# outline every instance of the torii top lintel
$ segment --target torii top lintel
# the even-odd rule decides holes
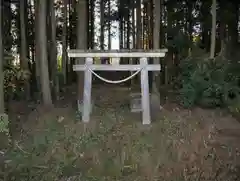
[[[115,50],[80,50],[74,49],[72,50],[68,50],[68,56],[71,57],[79,58],[82,57],[110,57],[114,58],[129,57],[164,57],[165,55],[168,51],[167,49],[148,50],[137,49],[127,50],[129,49]]]

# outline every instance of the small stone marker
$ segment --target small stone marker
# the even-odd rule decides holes
[[[131,112],[136,113],[144,111],[142,110],[142,106],[141,93],[131,93],[130,96],[130,108]],[[150,94],[150,107],[152,118],[155,119],[157,118],[157,115],[159,115],[159,111],[161,110],[161,107],[159,103],[160,101],[159,102],[159,98],[158,96],[154,94]]]
[[[131,93],[130,96],[130,108],[131,112],[135,113],[138,112],[142,112],[142,102],[141,93]]]

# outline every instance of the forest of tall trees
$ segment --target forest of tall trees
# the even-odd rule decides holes
[[[69,58],[68,53],[69,49],[96,50],[131,49],[153,50],[167,48],[168,52],[165,57],[160,60],[156,59],[149,59],[150,63],[161,63],[161,70],[158,74],[158,79],[152,79],[152,73],[150,80],[157,81],[157,88],[161,95],[161,104],[167,103],[169,95],[180,106],[185,109],[197,106],[204,108],[224,108],[239,118],[240,102],[239,29],[240,1],[205,0],[71,0],[0,0],[0,132],[7,132],[13,138],[12,128],[18,118],[13,117],[13,108],[19,110],[33,104],[36,108],[39,104],[47,111],[53,112],[54,108],[65,98],[69,95],[69,87],[73,86],[76,92],[75,99],[82,99],[83,87],[83,72],[74,72],[72,67],[75,63],[83,64],[85,60]],[[18,148],[23,155],[19,157],[19,162],[26,162],[23,158],[26,151],[16,143],[17,146],[11,146],[10,152],[15,164],[7,174],[0,173],[3,180],[17,180],[18,176],[22,180],[30,180],[37,178],[41,180],[55,180],[64,175],[63,170],[71,174],[64,164],[58,168],[51,168],[56,175],[55,176],[44,174],[50,164],[50,159],[44,163],[39,160],[36,169],[33,162],[27,166],[19,166],[14,148]],[[119,64],[137,64],[139,60],[120,58]],[[126,171],[122,162],[124,171],[120,169],[126,180],[128,175],[133,174],[135,168],[130,168]],[[75,147],[74,156],[68,156],[75,161],[85,153],[75,154],[76,150],[83,149]],[[93,173],[100,175],[104,172],[115,176],[121,172],[107,172],[101,171]],[[80,169],[90,173],[90,165],[77,167]],[[93,61],[98,64],[107,62],[96,57]],[[62,155],[55,159],[67,159],[68,155]],[[14,145],[13,139],[8,137],[8,144]],[[94,162],[95,157],[101,157],[93,154],[90,162]],[[121,155],[122,159],[135,156]],[[147,180],[157,180],[153,177],[148,177]],[[110,78],[113,74],[108,74],[103,75]],[[106,61],[112,64],[113,58]],[[31,159],[37,159],[38,155],[36,154]],[[40,142],[49,142],[41,138]],[[31,167],[39,171],[30,171]],[[120,78],[114,74],[114,79]],[[56,116],[61,120],[63,116]],[[150,166],[152,170],[158,169]],[[38,143],[36,147],[44,143]],[[75,170],[72,166],[69,170]]]
[[[165,1],[110,1],[102,0],[76,1],[72,0],[66,1],[50,1],[38,3],[38,1],[28,0],[18,1],[2,0],[2,49],[2,73],[5,77],[1,92],[1,97],[3,97],[4,89],[6,101],[17,98],[21,95],[21,99],[32,99],[37,91],[40,93],[43,104],[51,107],[53,100],[58,99],[59,93],[64,85],[68,85],[75,81],[76,76],[72,69],[74,61],[69,59],[67,55],[67,49],[112,49],[112,45],[113,39],[118,40],[120,49],[151,49],[168,48],[170,60],[167,58],[161,62],[163,67],[161,79],[163,84],[168,84],[170,80],[177,72],[172,71],[179,68],[180,60],[192,53],[196,47],[202,50],[202,54],[209,53],[210,60],[224,50],[224,57],[231,59],[238,44],[238,25],[239,11],[237,2],[185,1],[176,1],[171,0]],[[4,112],[4,99],[0,99],[1,104],[1,112]]]

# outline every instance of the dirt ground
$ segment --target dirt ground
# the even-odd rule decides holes
[[[23,155],[30,154],[32,160],[35,160],[33,164],[38,168],[38,172],[30,174],[45,173],[38,180],[58,179],[63,180],[155,180],[177,181],[196,180],[240,180],[240,159],[239,155],[240,143],[240,123],[236,120],[224,110],[204,110],[200,108],[195,108],[191,110],[184,109],[173,103],[166,103],[158,113],[157,119],[150,125],[141,125],[141,113],[130,113],[129,106],[128,91],[123,88],[112,88],[95,88],[93,95],[95,104],[91,118],[91,122],[86,124],[81,123],[79,114],[76,111],[75,99],[76,95],[73,88],[69,88],[67,96],[63,96],[62,100],[56,103],[56,107],[49,112],[44,112],[40,106],[37,107],[29,105],[26,112],[26,107],[21,109],[25,109],[25,113],[19,108],[13,108],[12,117],[17,118],[21,125],[21,134],[17,133],[18,143],[19,152]],[[43,146],[45,148],[40,152],[36,153],[37,148],[41,150]],[[44,139],[43,138],[49,141],[38,141]]]

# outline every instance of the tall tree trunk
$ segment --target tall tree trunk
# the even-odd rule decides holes
[[[151,0],[148,2],[147,9],[147,14],[148,26],[147,24],[148,28],[148,35],[147,33],[148,39],[148,47],[149,49],[153,49],[153,33],[154,19],[154,15],[153,0]],[[149,72],[149,82],[150,90],[152,90],[153,84],[153,75],[157,74],[155,73],[157,72],[153,73],[155,72]],[[149,58],[149,62],[150,64],[153,63],[153,58]],[[159,15],[160,17],[160,13],[159,11]],[[159,19],[159,23],[160,25],[160,21]],[[159,43],[160,45],[160,42],[158,39]],[[160,31],[160,28],[159,26],[159,30]],[[161,33],[159,32],[159,34]],[[160,38],[160,34],[159,36]],[[159,82],[158,80],[157,82]]]
[[[146,5],[147,7],[148,2],[144,2],[143,5],[143,15],[142,20],[143,18],[143,25],[142,23],[143,29],[143,49],[148,49],[148,39],[147,35],[148,33],[147,24],[148,26],[147,18],[147,14],[145,13],[147,13],[146,9],[147,11]]]
[[[29,71],[28,60],[28,52],[27,48],[28,48],[27,44],[26,31],[26,21],[25,23],[26,18],[25,14],[27,9],[26,4],[27,6],[27,1],[25,0],[21,0],[20,3],[20,35],[21,39],[20,54],[20,63],[21,69],[25,71]],[[29,99],[30,93],[30,88],[28,80],[26,80],[25,85],[25,95],[27,99]]]
[[[141,6],[141,0],[136,0],[137,2],[137,14],[136,12],[137,16],[137,33],[136,31],[137,35],[137,47],[138,49],[142,49],[143,48],[142,43],[142,18],[141,11],[142,13]]]
[[[136,21],[135,14],[135,2],[136,4],[135,0],[134,0],[132,8],[132,13],[131,11],[132,15],[131,13],[132,19],[132,28],[131,26],[132,30],[132,40],[133,48],[136,49],[136,32],[135,19]]]
[[[3,38],[2,36],[4,50],[6,50],[6,52],[10,53],[11,51],[13,41],[11,32],[11,28],[12,24],[11,21],[12,17],[11,8],[11,1],[9,0],[3,0],[2,5],[4,6],[2,14],[3,14],[2,26],[4,31],[2,32],[3,34]]]
[[[67,18],[67,0],[63,0],[64,5],[63,10],[63,24],[62,41],[62,65],[63,81],[65,85],[67,82],[67,66],[66,68],[67,64],[67,21],[68,23]]]
[[[88,29],[87,24],[87,17],[86,17],[88,12],[86,11],[87,9],[87,0],[79,0],[77,6],[77,17],[78,15],[77,22],[77,49],[87,50],[87,30]],[[83,93],[84,77],[83,72],[79,72],[77,73],[78,77],[78,100],[81,101],[83,100]],[[85,62],[84,58],[79,58],[77,62],[79,64],[84,64]]]
[[[132,19],[131,27],[132,31],[132,45],[133,49],[136,49],[136,28],[135,24],[136,26],[135,22],[136,18],[135,17],[135,7],[136,1],[134,0],[132,3],[131,15]],[[136,58],[131,58],[130,60],[130,64],[134,64],[136,62]],[[134,85],[134,81],[135,83],[134,79],[131,79],[131,86]],[[133,74],[133,71],[131,71],[131,74]]]
[[[160,32],[160,41],[159,39],[160,44],[160,48],[164,45],[165,45],[166,40],[165,36],[166,34],[166,30],[163,29],[164,25],[162,22],[162,21],[166,21],[167,18],[166,17],[165,5],[164,5],[162,0],[160,0],[160,8],[161,6],[160,11],[161,11],[160,16],[160,23],[161,21],[160,26],[160,30],[163,30],[161,31]],[[162,64],[162,61],[161,62]]]
[[[53,82],[52,87],[54,93],[54,97],[56,98],[57,101],[59,98],[59,83],[57,73],[58,70],[57,69],[58,64],[57,63],[57,50],[56,33],[56,19],[55,15],[54,0],[50,0],[50,7],[51,29],[51,52],[50,56],[51,72],[51,81]]]
[[[219,37],[220,35],[221,48],[219,54],[224,56],[225,58],[226,54],[225,54],[226,52],[226,44],[225,40],[226,36],[225,35],[226,25],[224,12],[225,10],[224,5],[225,7],[225,3],[221,1],[220,4],[220,20],[219,35],[220,33]]]
[[[94,49],[94,26],[95,28],[94,23],[94,10],[95,6],[94,4],[94,0],[88,0],[88,12],[89,10],[88,14],[89,28],[89,33],[88,40],[89,38],[88,44],[88,48],[90,49]]]
[[[69,10],[70,8],[69,17],[69,28],[70,26],[68,33],[69,38],[68,39],[70,49],[72,49],[76,48],[76,18],[77,20],[76,15],[77,17],[76,12],[76,0],[69,0]]]
[[[100,0],[100,49],[103,50],[104,50],[104,46],[105,40],[104,36],[105,30],[105,20],[104,11],[105,5],[104,1],[106,0]],[[106,62],[105,63],[105,58],[104,58],[102,59],[101,60],[101,64],[105,64]]]
[[[28,62],[28,66],[30,73],[31,71],[31,60],[30,62],[31,58],[30,60],[31,49],[30,45],[32,44],[33,38],[32,39],[30,35],[32,31],[31,30],[31,25],[30,25],[32,20],[31,17],[31,5],[29,1],[27,0],[25,0],[25,8],[26,6],[25,10],[26,8],[25,15],[25,22],[26,26],[25,24],[26,29],[27,49],[27,56],[29,61]]]
[[[211,40],[210,55],[210,59],[213,59],[215,55],[215,51],[216,39],[216,0],[212,0],[212,7],[211,11],[212,17],[212,25],[211,36]]]
[[[110,20],[111,12],[111,0],[108,0],[108,49],[111,50],[111,18]]]
[[[28,39],[31,39],[31,41],[29,41],[29,54],[31,54],[31,58],[30,58],[32,61],[33,62],[35,61],[34,54],[35,54],[34,45],[34,26],[32,25],[34,21],[34,5],[33,3],[35,2],[31,2],[29,5],[29,9],[30,19],[29,24],[28,22],[30,29],[29,27],[28,33],[29,31]],[[31,68],[32,70],[34,69],[32,64]]]
[[[34,35],[35,39],[34,45],[35,43],[35,62],[36,78],[36,88],[37,92],[40,91],[40,68],[39,70],[40,66],[40,49],[39,45],[40,47],[39,40],[39,27],[38,29],[39,25],[39,0],[35,0],[34,2],[35,14],[34,29],[35,29]]]
[[[3,114],[5,112],[4,105],[4,81],[3,64],[3,40],[2,27],[3,29],[2,25],[2,21],[3,19],[2,15],[3,11],[2,12],[3,7],[2,4],[2,0],[0,0],[0,6],[1,4],[0,9],[0,114]]]
[[[105,21],[104,13],[105,3],[104,5],[104,0],[100,0],[100,27],[101,25],[100,30],[100,47],[103,51],[104,47],[104,32],[105,24],[104,20]]]
[[[124,49],[128,48],[127,47],[127,18],[125,14],[123,24],[123,35]],[[127,12],[126,10],[125,12]]]
[[[90,14],[91,24],[91,28],[90,26],[91,30],[91,48],[94,49],[95,47],[95,31],[94,33],[95,27],[95,0],[90,0],[90,4],[91,10]]]
[[[210,39],[209,35],[210,29],[209,22],[207,17],[208,17],[212,14],[209,14],[208,1],[203,1],[201,7],[201,18],[202,34],[202,44],[206,51],[209,52],[210,48]]]
[[[36,74],[35,63],[35,59],[34,54],[35,56],[34,41],[35,41],[34,36],[34,25],[33,27],[34,21],[34,1],[30,1],[32,2],[29,2],[28,7],[29,21],[27,21],[28,23],[28,28],[27,34],[29,54],[28,56],[29,58],[29,70],[31,73],[29,82],[30,86],[30,96],[33,97],[34,97],[34,94],[36,86],[34,85],[36,82],[35,76]]]
[[[40,69],[41,89],[44,107],[52,107],[52,100],[50,88],[49,73],[48,63],[47,56],[47,43],[46,20],[47,10],[46,12],[47,4],[47,0],[38,0],[39,12],[39,27],[41,27],[41,31],[39,31],[39,42],[38,40],[40,51]]]
[[[154,15],[153,0],[150,1],[152,2],[149,2],[148,11],[149,21],[148,19],[149,23],[149,45],[150,49],[153,49],[153,33],[154,19]],[[161,25],[159,25],[159,37],[161,40],[160,35],[161,30],[160,30]],[[161,6],[159,9],[160,13],[159,11],[159,16],[161,16]],[[161,24],[161,17],[159,20],[159,24]],[[160,39],[159,41],[159,48],[160,46]]]
[[[142,10],[141,6],[142,4],[142,0],[136,0],[136,48],[139,49],[143,49],[143,38],[142,34],[143,30],[142,25]],[[134,82],[137,82],[139,80],[139,76],[136,76],[135,80],[134,78]],[[133,62],[136,63],[138,62],[138,59],[135,59],[133,60],[137,62]]]
[[[72,10],[69,16],[69,23],[70,27],[68,33],[69,38],[68,39],[70,49],[74,49],[76,48],[76,44],[77,40],[76,41],[77,30],[76,26],[77,22],[76,7],[76,0],[69,0],[69,7],[71,3],[71,8]],[[70,63],[69,68],[68,80],[71,82],[76,80],[76,72],[74,72],[72,68],[74,63],[74,59],[73,58],[69,58]]]
[[[127,12],[127,23],[125,24],[127,24],[126,28],[127,26],[126,37],[126,48],[129,49],[130,49],[130,43],[131,29],[130,24],[131,26],[130,17],[130,9],[128,9]],[[129,4],[130,6],[130,3]]]
[[[153,49],[159,49],[160,47],[160,31],[161,9],[161,4],[160,0],[154,0],[154,11],[153,16],[154,14],[154,19],[153,36]],[[157,78],[159,74],[158,73],[154,73],[153,76],[152,91],[156,93],[158,92],[157,87],[157,81],[158,83]],[[159,64],[160,62],[159,58],[154,58],[153,64]]]
[[[120,46],[119,44],[121,50],[122,49],[124,48],[124,20],[122,16],[119,21],[119,42]]]
[[[123,13],[123,9],[122,5],[123,7],[122,3],[123,4],[121,0],[118,0],[118,5],[119,21],[119,48],[122,49],[123,49],[124,45],[124,24],[123,20],[124,22]],[[122,58],[120,58],[120,62],[122,62]]]

